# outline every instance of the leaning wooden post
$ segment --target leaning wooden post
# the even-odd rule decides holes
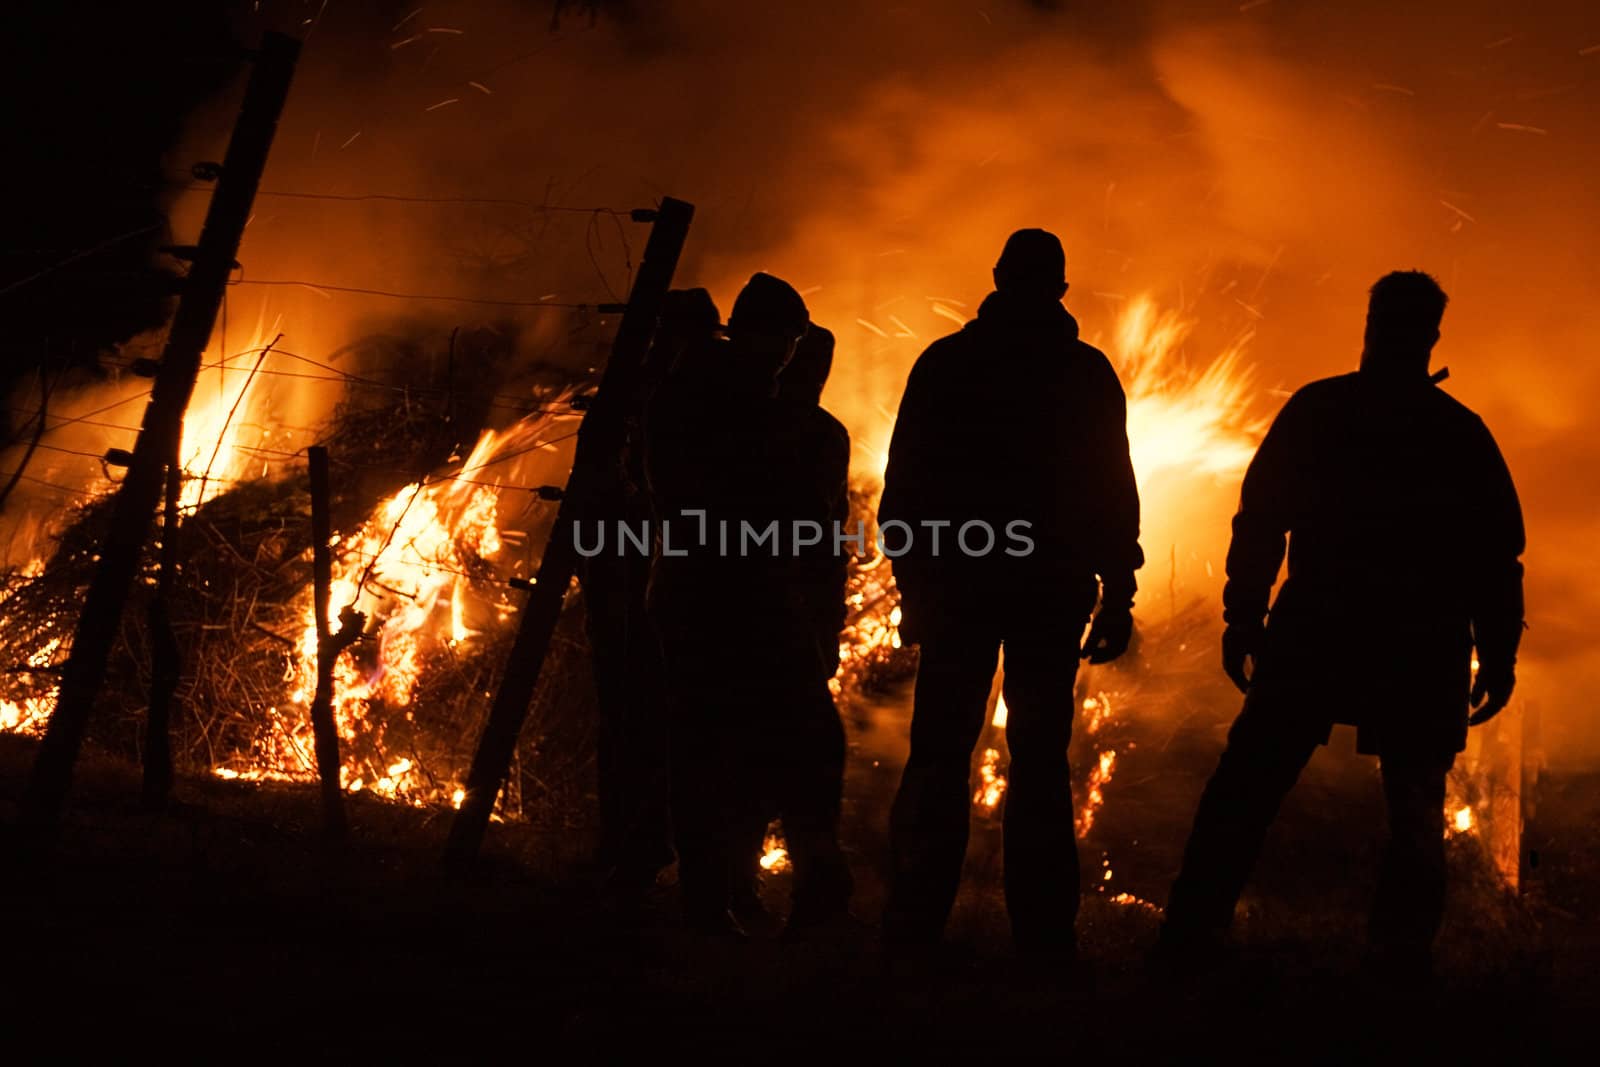
[[[340,654],[359,638],[365,618],[348,605],[341,613],[341,629],[333,633],[328,613],[331,605],[330,498],[328,453],[325,447],[313,446],[308,450],[313,544],[313,585],[317,640],[317,682],[310,712],[324,814],[324,827],[330,842],[342,841],[347,831],[340,776],[341,767],[337,726],[332,709],[335,664]]]
[[[178,559],[177,544],[182,473],[178,455],[175,450],[168,462],[156,593],[149,607],[149,627],[151,639],[151,679],[143,762],[143,803],[148,810],[161,810],[168,801],[173,781],[173,766],[170,735],[171,706],[181,677],[182,657],[172,624],[171,601]]]
[[[623,398],[632,391],[683,248],[693,213],[692,204],[666,197],[659,208],[603,376],[578,434],[573,467],[526,605],[508,662],[466,782],[463,801],[452,825],[445,851],[446,863],[458,866],[472,860],[477,854],[496,799],[506,777],[577,562],[573,531],[595,480],[621,449],[624,431]]]
[[[255,57],[254,66],[168,337],[128,470],[117,494],[109,528],[100,546],[100,561],[84,600],[56,703],[23,797],[21,816],[25,842],[34,849],[45,849],[54,840],[86,727],[101,688],[154,512],[162,496],[164,468],[178,447],[182,416],[188,405],[262,174],[299,54],[300,42],[281,34],[267,33]]]

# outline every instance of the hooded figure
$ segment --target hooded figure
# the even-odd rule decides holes
[[[1116,374],[1103,354],[1079,339],[1077,323],[1063,307],[1065,259],[1059,240],[1041,229],[1013,233],[994,268],[995,289],[966,328],[931,345],[911,371],[892,437],[879,516],[880,532],[902,595],[902,636],[921,645],[910,754],[890,820],[894,868],[884,931],[892,949],[927,947],[938,940],[955,897],[967,840],[971,755],[981,732],[998,657],[1003,646],[1011,773],[1005,815],[1005,882],[1008,909],[1018,950],[1065,961],[1075,953],[1074,922],[1080,889],[1067,758],[1076,667],[1085,626],[1100,601],[1083,655],[1098,663],[1115,659],[1129,645],[1135,570],[1144,562],[1138,542],[1139,505],[1126,432],[1126,400]]]
[[[797,523],[814,524],[832,549],[830,524],[844,496],[849,454],[848,435],[816,406],[797,405],[779,396],[778,379],[808,328],[808,311],[793,287],[768,274],[756,274],[741,292],[730,315],[727,336],[686,354],[652,404],[647,423],[646,469],[662,538],[651,580],[650,607],[662,636],[673,709],[673,809],[685,912],[691,926],[709,933],[740,933],[728,909],[748,863],[752,812],[781,811],[796,876],[794,928],[843,912],[851,884],[836,838],[837,809],[828,815],[831,747],[814,739],[821,727],[814,693],[818,678],[831,677],[814,619],[829,610],[821,583],[834,565],[793,535]],[[837,631],[825,652],[837,662]]]
[[[1222,665],[1246,696],[1220,762],[1202,797],[1180,875],[1172,891],[1161,951],[1173,956],[1213,952],[1231,923],[1235,904],[1282,798],[1336,723],[1356,725],[1359,751],[1379,756],[1391,829],[1369,929],[1374,962],[1388,974],[1426,974],[1444,903],[1443,809],[1447,774],[1470,726],[1494,716],[1510,699],[1523,617],[1523,524],[1517,494],[1495,441],[1480,418],[1440,389],[1427,370],[1447,299],[1432,277],[1413,271],[1391,273],[1372,286],[1360,371],[1312,383],[1292,396],[1274,422],[1245,475],[1227,563]],[[1269,595],[1286,555],[1289,573],[1268,613]],[[1471,673],[1474,646],[1481,664],[1475,684]]]

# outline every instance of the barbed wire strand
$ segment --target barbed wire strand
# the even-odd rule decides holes
[[[632,209],[598,206],[562,205],[524,198],[457,195],[434,196],[417,194],[365,192],[344,194],[287,189],[258,189],[255,195],[259,197],[342,203],[375,202],[433,205],[473,205],[519,207],[542,213],[588,215],[610,215],[620,219],[633,219],[638,212],[654,211],[654,208]],[[166,178],[156,186],[141,186],[145,188],[159,187],[178,192],[211,192],[214,187],[212,183],[191,178]]]
[[[624,309],[621,301],[593,303],[517,300],[467,297],[454,295],[411,293],[351,286],[344,286],[312,281],[288,279],[259,279],[241,278],[228,282],[230,286],[249,285],[283,287],[301,287],[316,291],[338,292],[397,299],[465,303],[482,305],[595,311],[600,314],[618,314]]]

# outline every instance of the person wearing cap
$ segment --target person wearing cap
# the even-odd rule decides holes
[[[848,473],[848,442],[829,434],[815,405],[808,409],[779,399],[778,379],[809,327],[809,314],[799,293],[778,278],[759,272],[742,288],[730,315],[726,336],[685,355],[653,400],[647,415],[645,468],[662,539],[649,583],[649,605],[662,639],[672,708],[673,812],[685,917],[691,927],[710,934],[742,934],[728,907],[748,856],[752,814],[769,805],[782,813],[795,875],[795,915],[802,923],[844,911],[850,884],[835,830],[815,801],[821,748],[804,742],[808,688],[821,670],[814,616],[817,581],[809,575],[830,565],[810,554],[797,554],[790,532],[797,521],[827,527]],[[763,532],[776,523],[779,539],[751,545],[744,531]]]
[[[968,836],[971,758],[986,720],[987,700],[1002,648],[1010,771],[1004,818],[1004,885],[1013,938],[1018,951],[1048,966],[1068,967],[1075,959],[1079,874],[1067,756],[1078,658],[1101,664],[1121,656],[1131,640],[1135,572],[1141,565],[1138,495],[1129,453],[1125,394],[1106,356],[1079,338],[1078,324],[1060,303],[1067,289],[1064,250],[1055,235],[1034,228],[1011,235],[993,271],[994,289],[965,328],[930,345],[911,370],[893,431],[878,519],[902,599],[901,638],[920,645],[909,756],[891,814],[892,875],[883,933],[890,954],[919,954],[937,945],[956,896]]]
[[[1336,723],[1355,726],[1358,752],[1378,756],[1390,831],[1368,926],[1369,964],[1378,976],[1410,982],[1427,978],[1445,901],[1444,813],[1446,777],[1472,726],[1488,721],[1510,702],[1522,629],[1524,526],[1516,488],[1494,438],[1480,417],[1444,392],[1428,369],[1448,298],[1434,279],[1421,271],[1399,271],[1383,276],[1370,290],[1362,356],[1357,371],[1311,383],[1294,393],[1271,425],[1245,475],[1226,565],[1222,666],[1246,698],[1202,796],[1179,874],[1172,890],[1156,959],[1179,969],[1205,969],[1220,953],[1240,896],[1281,802]],[[1268,611],[1287,547],[1288,574]]]
[[[650,887],[673,860],[669,799],[669,766],[663,670],[659,640],[645,608],[651,556],[644,550],[618,551],[614,542],[611,550],[580,559],[579,571],[598,707],[596,740],[597,788],[601,832],[596,866],[609,887],[626,891]],[[651,516],[643,469],[643,416],[650,398],[686,352],[702,351],[720,328],[720,313],[706,289],[669,290],[645,364],[624,399],[624,444],[621,454],[586,501],[583,522],[639,530],[647,525]]]

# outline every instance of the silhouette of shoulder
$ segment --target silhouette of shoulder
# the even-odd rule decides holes
[[[823,454],[829,458],[836,458],[840,454],[845,455],[847,464],[851,440],[848,430],[842,422],[825,409],[817,406],[810,417],[812,425],[812,432],[824,450]]]
[[[1099,349],[1066,331],[1043,352],[1034,345],[1020,345],[1013,351],[1010,346],[996,345],[993,334],[980,328],[975,320],[961,330],[936,340],[927,347],[913,366],[911,378],[940,386],[972,381],[974,376],[998,370],[1002,364],[1008,372],[1024,373],[1034,369],[1047,375],[1064,372],[1085,374],[1094,386],[1113,389],[1120,395],[1122,391],[1120,380],[1109,358]]]
[[[1089,372],[1097,383],[1114,390],[1120,395],[1123,391],[1120,379],[1111,361],[1101,350],[1079,339],[1073,342],[1077,357],[1084,361]]]
[[[911,376],[923,378],[938,378],[950,374],[971,373],[971,361],[974,357],[974,346],[965,329],[943,337],[930,344],[913,364]]]
[[[1325,412],[1330,413],[1361,408],[1374,393],[1373,383],[1356,371],[1313,381],[1296,391],[1283,408],[1280,418],[1306,417]],[[1408,406],[1430,418],[1462,432],[1487,432],[1487,427],[1476,413],[1436,383],[1407,384],[1401,392],[1379,387],[1386,395],[1402,399]]]

